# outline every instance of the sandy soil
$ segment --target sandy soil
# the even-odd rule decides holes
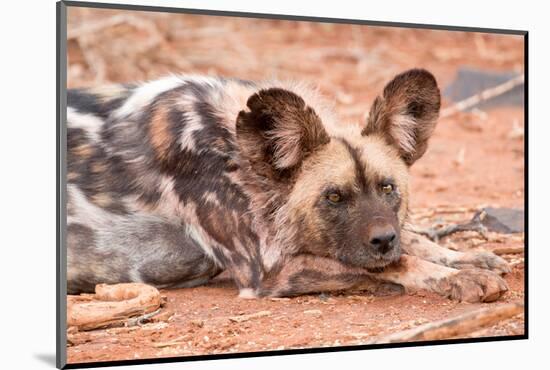
[[[523,52],[521,39],[516,37],[434,31],[310,24],[306,22],[289,25],[282,21],[260,22],[256,20],[216,19],[178,15],[131,14],[131,19],[75,37],[78,29],[85,30],[103,19],[112,19],[116,11],[69,11],[69,87],[90,86],[111,81],[133,81],[156,77],[169,72],[220,74],[252,79],[276,75],[280,77],[306,79],[318,83],[325,94],[335,102],[335,107],[344,120],[354,122],[364,119],[370,102],[392,75],[406,68],[419,66],[430,69],[443,87],[452,81],[458,67],[464,65],[493,70],[523,70]],[[427,292],[413,292],[403,295],[361,292],[310,295],[289,299],[240,300],[231,282],[221,277],[207,286],[190,289],[161,291],[167,299],[161,319],[139,327],[106,329],[70,334],[67,351],[69,363],[175,356],[361,344],[378,336],[395,332],[478,308],[524,300],[524,273],[523,254],[503,255],[513,266],[513,271],[505,277],[510,289],[502,299],[490,304],[457,303]],[[523,108],[506,107],[487,111],[482,114],[464,113],[441,119],[425,157],[412,168],[411,198],[411,218],[420,225],[429,226],[439,221],[452,222],[468,220],[483,205],[524,208],[524,144],[522,136],[514,138],[514,125],[523,128]],[[485,240],[474,233],[461,233],[442,239],[441,244],[458,250],[491,249],[503,245],[523,245],[523,235]],[[524,334],[524,316],[520,315],[497,325],[469,334],[474,337]],[[259,316],[243,322],[233,322],[230,317],[255,313]]]

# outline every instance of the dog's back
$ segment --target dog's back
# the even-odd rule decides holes
[[[175,76],[139,85],[116,85],[98,89],[68,91],[68,292],[92,291],[95,284],[126,281],[142,281],[160,286],[191,285],[202,283],[221,270],[223,256],[216,256],[212,235],[201,227],[201,222],[213,208],[222,204],[226,210],[247,208],[247,199],[231,175],[237,168],[231,154],[235,151],[234,122],[227,121],[229,103],[238,98],[234,95],[227,99],[227,85],[234,93],[251,85],[246,82],[208,78],[181,78]]]
[[[160,286],[188,286],[202,283],[231,264],[241,266],[232,273],[238,285],[258,285],[265,265],[272,266],[281,254],[276,247],[266,248],[267,231],[258,224],[253,224],[250,194],[242,187],[250,180],[243,177],[236,139],[236,118],[254,92],[277,85],[296,91],[310,102],[319,102],[316,108],[323,116],[327,126],[332,124],[332,112],[324,107],[315,90],[307,85],[274,81],[258,83],[241,80],[191,76],[173,76],[137,85],[113,85],[95,89],[69,90],[68,96],[68,292],[91,291],[96,284],[126,281],[144,282]],[[253,190],[260,198],[264,190],[256,186]]]

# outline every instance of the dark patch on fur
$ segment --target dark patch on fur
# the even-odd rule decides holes
[[[362,191],[367,192],[368,190],[368,182],[366,174],[364,169],[365,167],[361,160],[360,155],[357,149],[351,146],[349,142],[344,139],[341,139],[342,143],[343,143],[353,159],[355,166],[355,172],[356,176],[355,177],[357,182],[359,186]]]
[[[120,201],[120,197],[128,194],[135,189],[132,185],[131,178],[123,161],[118,156],[111,156],[106,153],[104,148],[97,144],[90,141],[87,136],[85,131],[79,128],[68,128],[68,173],[73,173],[75,177],[68,182],[78,186],[88,198],[92,200],[95,196],[102,195],[112,200],[109,205],[103,205],[104,208],[114,213],[121,214],[126,214],[125,208]],[[86,147],[86,155],[83,155],[82,148]]]
[[[79,272],[67,281],[67,292],[70,294],[75,294],[83,292],[94,292],[96,284],[103,283],[110,283],[129,282],[126,266],[121,266],[123,263],[117,255],[116,250],[100,251],[96,248],[96,236],[94,231],[89,227],[79,224],[69,224],[67,228],[67,242],[68,258],[73,261],[70,268]],[[113,264],[117,267],[108,269],[109,274],[99,273],[106,266],[105,261],[113,262],[118,261]]]
[[[236,148],[234,139],[229,131],[219,122],[219,118],[215,116],[213,108],[205,101],[211,87],[190,82],[182,86],[160,95],[154,100],[144,114],[142,120],[149,123],[157,109],[168,109],[167,124],[171,138],[164,156],[160,158],[152,152],[153,164],[156,164],[161,173],[168,175],[175,180],[175,191],[184,203],[192,202],[197,200],[207,193],[213,193],[224,206],[241,211],[248,209],[248,199],[244,192],[223,174],[236,171],[240,168],[234,158]],[[194,106],[194,110],[201,119],[202,129],[192,133],[197,149],[196,151],[182,149],[179,139],[188,126],[188,122],[184,111],[176,107],[177,97],[185,94],[195,96],[197,102]],[[213,147],[213,139],[217,140]]]
[[[86,226],[79,224],[69,224],[67,228],[67,244],[74,248],[75,252],[76,251],[84,252],[93,248],[95,244],[95,238],[94,231],[90,228]]]
[[[75,109],[81,113],[90,113],[98,116],[104,119],[108,118],[112,112],[122,106],[132,91],[129,86],[127,86],[128,90],[122,96],[113,99],[103,100],[101,98],[85,89],[71,89],[67,91],[67,106]]]
[[[155,285],[173,285],[179,282],[191,281],[201,278],[211,278],[221,272],[221,269],[217,267],[211,259],[203,252],[202,248],[187,236],[182,225],[175,225],[158,222],[150,225],[148,231],[142,234],[145,236],[149,235],[151,239],[147,240],[142,239],[140,244],[144,246],[150,245],[157,239],[162,239],[162,250],[158,250],[153,259],[151,259],[138,270],[142,279],[147,283]]]

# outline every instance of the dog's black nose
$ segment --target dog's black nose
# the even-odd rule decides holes
[[[394,246],[394,241],[396,238],[396,233],[393,227],[388,225],[384,227],[377,227],[372,230],[370,236],[369,245],[380,253],[384,254],[390,251]]]

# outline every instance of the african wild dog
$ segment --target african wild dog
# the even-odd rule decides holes
[[[486,301],[497,299],[508,288],[497,273],[509,271],[505,261],[490,253],[461,254],[438,246],[403,229],[407,218],[408,168],[424,154],[438,117],[441,96],[434,77],[425,70],[414,69],[396,76],[373,103],[365,126],[339,123],[314,89],[300,84],[280,82],[257,83],[233,79],[186,76],[174,76],[138,85],[119,85],[96,89],[68,91],[68,291],[72,293],[92,291],[96,283],[143,282],[160,287],[189,287],[202,284],[227,269],[243,297],[280,296],[365,287],[385,281],[412,289],[428,289],[459,300]]]

